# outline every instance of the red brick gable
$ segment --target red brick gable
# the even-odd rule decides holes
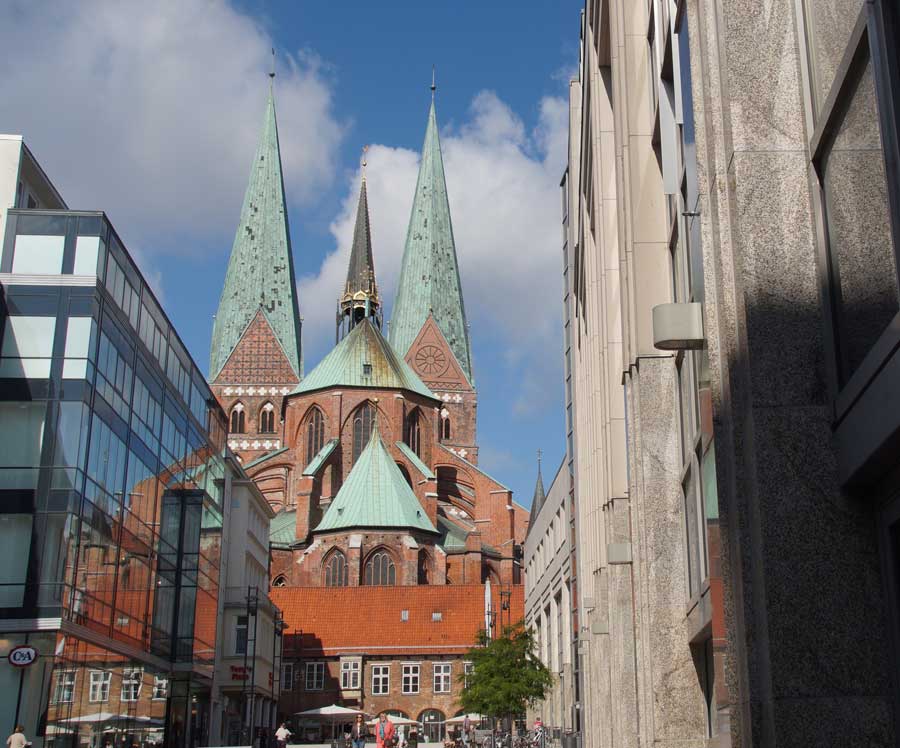
[[[478,631],[485,626],[485,584],[447,585],[323,588],[273,588],[269,596],[282,611],[287,628],[285,648],[299,650],[302,642],[303,654],[333,654],[337,651],[364,651],[375,653],[465,652],[475,644]],[[503,611],[503,624],[518,622],[524,615],[524,587],[515,584],[511,588],[510,611]],[[492,608],[500,612],[499,588],[494,586]],[[401,620],[402,610],[408,611],[408,621]],[[302,641],[296,642],[297,632],[302,632]],[[434,620],[434,613],[440,613],[440,620]]]
[[[472,387],[465,375],[433,316],[430,314],[406,355],[405,360],[430,388],[462,390],[472,391]]]
[[[213,384],[263,384],[296,385],[299,381],[262,310],[259,310],[242,335]]]

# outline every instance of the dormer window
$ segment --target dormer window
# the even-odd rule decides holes
[[[372,373],[372,364],[368,363],[364,363],[363,366],[363,376],[368,377],[370,377]]]

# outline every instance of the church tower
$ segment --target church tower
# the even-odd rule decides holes
[[[380,330],[382,326],[382,312],[376,284],[368,208],[365,168],[366,164],[365,155],[362,164],[363,170],[358,207],[345,287],[338,303],[336,341],[340,341],[363,319],[370,318]]]
[[[301,329],[283,179],[273,89],[270,85],[263,126],[253,163],[214,325],[211,343],[209,379],[212,389],[229,418],[229,445],[245,463],[283,446],[281,419],[283,398],[303,379]]]
[[[476,427],[477,395],[474,384],[469,335],[465,312],[435,110],[434,89],[432,84],[432,96],[414,199],[406,239],[397,293],[393,307],[388,339],[392,345],[443,403],[439,432],[440,442],[460,457],[477,464]]]

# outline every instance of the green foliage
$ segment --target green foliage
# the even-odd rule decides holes
[[[474,667],[474,672],[469,674],[468,681],[461,694],[460,702],[464,712],[475,712],[488,716],[498,717],[523,714],[527,707],[544,698],[552,683],[551,673],[535,654],[535,643],[533,633],[521,621],[516,624],[506,627],[498,638],[490,639],[485,631],[479,632],[478,645],[467,654]]]

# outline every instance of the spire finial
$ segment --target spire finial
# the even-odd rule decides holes
[[[537,454],[538,470],[540,471],[541,467],[542,453],[542,452],[541,448],[537,449]]]
[[[433,63],[432,70],[432,80],[431,87],[432,97],[434,98],[435,93],[436,89],[436,73],[435,66]]]
[[[270,79],[274,79],[276,74],[275,71],[275,50],[273,46],[271,49],[271,55],[272,59],[271,64],[271,68],[269,74]]]
[[[362,149],[361,165],[362,173],[362,180],[365,181],[366,177],[367,157],[368,145],[364,145]]]

